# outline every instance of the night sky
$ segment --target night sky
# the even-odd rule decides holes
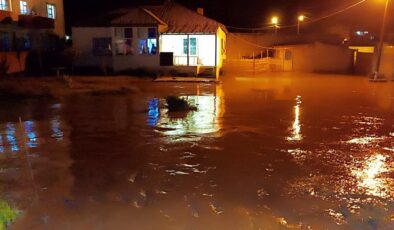
[[[361,0],[197,0],[178,0],[175,1],[192,9],[199,7],[203,7],[206,15],[228,26],[243,27],[261,27],[266,26],[269,19],[273,14],[281,16],[281,23],[288,25],[295,23],[296,15],[300,12],[304,13],[311,18],[317,18],[342,9]],[[103,12],[125,6],[131,6],[155,4],[160,4],[164,0],[109,0],[105,1],[91,0],[64,0],[67,26],[67,31],[69,31],[70,26],[86,17],[99,14]],[[366,0],[368,1],[330,20],[336,20],[341,23],[351,23],[356,26],[363,27],[376,28],[381,21],[384,3],[384,0]],[[394,21],[394,14],[390,14],[390,21]],[[394,3],[392,7],[394,11]]]

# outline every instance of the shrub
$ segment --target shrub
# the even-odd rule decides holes
[[[191,106],[188,102],[187,100],[174,96],[168,96],[166,99],[167,104],[169,112],[186,111],[194,111],[198,109],[194,106]]]

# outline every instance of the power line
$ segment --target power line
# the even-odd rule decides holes
[[[362,0],[358,2],[346,7],[342,9],[329,14],[324,16],[307,21],[302,24],[309,24],[313,23],[335,16],[353,8],[367,1],[368,0]],[[227,26],[226,24],[226,27],[238,30],[258,31],[274,28],[273,27],[273,26],[260,27],[256,28],[236,27],[232,26]],[[297,24],[291,24],[293,25],[287,25],[281,26],[278,28],[288,28],[297,27]]]

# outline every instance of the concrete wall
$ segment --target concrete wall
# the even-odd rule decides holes
[[[55,27],[54,31],[59,37],[63,38],[65,35],[65,26],[64,11],[64,7],[63,0],[27,0],[28,4],[28,7],[29,11],[34,11],[38,16],[47,17],[47,3],[56,5],[56,12]],[[20,14],[20,1],[16,0],[8,0],[11,2],[10,7],[11,5],[10,14],[11,18],[15,21],[18,21],[18,18]]]
[[[316,44],[296,45],[275,47],[280,48],[279,52],[282,57],[285,51],[284,49],[291,51],[292,55],[292,67],[293,71],[312,72],[319,72],[342,73],[347,73],[352,70],[353,62],[353,51],[350,50],[344,47],[340,47],[321,43],[314,43]]]
[[[380,72],[384,74],[386,78],[394,80],[394,46],[390,45],[386,45],[384,48],[382,56],[380,71]]]
[[[327,34],[323,35],[319,34],[304,34],[298,35],[294,34],[292,35],[268,33],[229,33],[227,37],[227,55],[228,59],[238,59],[244,56],[252,56],[254,51],[255,55],[266,50],[264,47],[271,47],[279,45],[288,44],[300,44],[313,43],[318,40],[325,43],[333,43],[338,44],[342,41],[340,36],[331,34]]]

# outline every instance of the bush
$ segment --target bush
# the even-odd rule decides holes
[[[198,109],[194,106],[191,106],[188,102],[187,100],[174,96],[168,96],[166,99],[167,104],[169,112],[186,111],[194,111]]]
[[[14,210],[5,202],[1,200],[0,201],[0,230],[6,230],[8,225],[15,220],[18,215],[18,211]]]

